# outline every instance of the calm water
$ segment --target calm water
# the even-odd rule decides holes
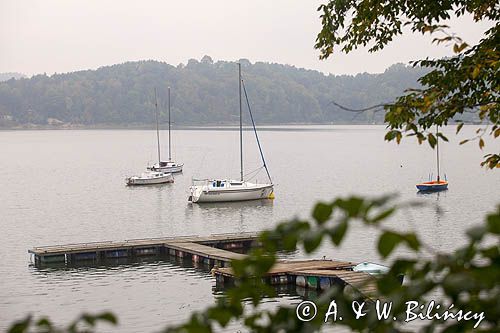
[[[384,128],[373,126],[268,127],[260,133],[273,180],[277,184],[275,201],[193,206],[187,204],[188,188],[192,177],[239,177],[238,133],[233,130],[174,130],[174,157],[185,164],[184,173],[175,177],[175,183],[146,188],[126,188],[123,177],[142,171],[148,161],[155,161],[155,132],[134,130],[34,131],[0,131],[0,330],[4,330],[11,321],[29,313],[46,314],[58,322],[65,323],[83,311],[113,310],[121,318],[120,332],[151,332],[186,319],[193,310],[201,310],[216,300],[215,282],[206,271],[161,261],[96,268],[40,269],[31,267],[27,249],[34,246],[105,240],[263,230],[294,216],[307,217],[314,201],[352,193],[375,195],[398,192],[401,200],[419,200],[430,204],[424,208],[402,211],[388,223],[397,229],[416,229],[429,245],[441,250],[451,249],[463,242],[462,230],[480,221],[485,212],[492,210],[499,198],[500,174],[479,168],[482,154],[475,143],[458,147],[458,137],[442,145],[442,169],[450,182],[450,191],[425,196],[417,195],[414,185],[435,169],[434,152],[426,146],[419,146],[411,140],[399,146],[383,141]],[[372,244],[376,237],[373,231],[362,226],[354,226],[341,249],[326,247],[316,256],[359,261],[380,261]],[[252,132],[245,132],[245,170],[249,172],[260,166]],[[286,294],[269,303],[295,304],[300,297]],[[443,214],[437,214],[436,203],[440,205]],[[259,172],[257,179],[264,180],[264,172]],[[463,132],[472,136],[472,128]],[[398,254],[406,253],[403,247]]]

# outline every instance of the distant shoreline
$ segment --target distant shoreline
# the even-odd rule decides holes
[[[27,125],[8,126],[0,127],[0,131],[15,131],[38,130],[124,130],[128,129],[133,130],[152,130],[154,129],[152,125],[141,124],[125,125],[98,124],[94,125],[67,124],[61,125],[45,125],[25,124]],[[329,126],[342,125],[369,126],[386,125],[382,123],[371,124],[367,123],[275,123],[257,125],[258,128],[286,126]],[[239,124],[216,124],[194,125],[184,125],[173,125],[171,129],[178,130],[214,129],[230,129],[237,128]],[[168,125],[160,125],[160,129],[164,130],[168,129]],[[248,124],[243,127],[250,129],[252,125]]]
[[[51,125],[23,124],[25,125],[7,126],[0,126],[0,131],[18,131],[41,130],[151,130],[155,129],[153,125],[147,124],[98,124],[94,125],[72,124]],[[385,126],[388,124],[382,123],[357,123],[340,122],[336,123],[270,123],[257,125],[257,128],[264,129],[271,127],[300,126],[377,126]],[[208,129],[231,130],[238,127],[238,124],[234,124],[214,123],[215,124],[193,125],[184,124],[180,125],[172,125],[172,130],[201,130]],[[244,130],[251,129],[251,124],[244,124]],[[168,130],[168,125],[160,125],[161,130]],[[466,122],[465,125],[478,125],[478,124],[471,122]],[[456,125],[456,122],[451,122],[447,125]]]

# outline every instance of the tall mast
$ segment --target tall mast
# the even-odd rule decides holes
[[[169,161],[171,161],[171,111],[170,104],[171,106],[170,97],[170,87],[168,87],[168,120],[169,124],[168,128],[169,130],[168,135],[169,133],[168,139],[169,147],[168,151],[169,155]]]
[[[438,127],[436,124],[436,147],[437,165],[437,180],[439,183],[440,179],[440,173],[439,156],[439,142],[438,131]]]
[[[243,181],[243,151],[242,130],[242,99],[241,70],[241,65],[242,64],[238,63],[239,75],[239,100],[240,124],[239,122],[240,129],[239,127],[240,133],[240,180]]]
[[[158,109],[157,99],[157,95],[156,88],[154,89],[155,101],[155,107],[156,123],[157,141],[158,160],[159,166],[160,164],[161,159],[160,152],[160,145],[159,128]]]
[[[251,109],[246,89],[246,88],[244,83],[242,79],[241,81],[247,105],[255,136],[258,146],[261,157],[263,164],[263,166],[265,169],[269,180],[272,184],[272,180],[268,169],[267,166],[261,146],[259,138],[257,132]]]

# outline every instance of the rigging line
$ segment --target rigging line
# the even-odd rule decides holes
[[[256,173],[252,176],[247,178],[247,180],[251,180],[255,178],[259,175],[259,172]]]
[[[254,173],[257,173],[264,167],[262,166],[244,175],[245,177],[248,176],[249,176]]]
[[[268,169],[264,158],[259,139],[256,129],[255,124],[251,110],[251,108],[249,102],[245,85],[243,79],[241,81],[247,104],[254,131],[254,132],[258,146],[263,163],[263,166],[265,169],[270,182],[272,183],[272,180]]]

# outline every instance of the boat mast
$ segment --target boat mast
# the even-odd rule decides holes
[[[440,172],[439,155],[439,142],[438,131],[438,127],[436,124],[436,147],[437,165],[437,180],[439,183],[440,179]]]
[[[161,158],[160,153],[160,145],[159,128],[158,109],[157,99],[157,95],[156,88],[154,89],[155,103],[155,107],[156,123],[157,141],[158,162],[159,164],[157,165],[160,165]]]
[[[240,124],[239,122],[240,129],[239,127],[240,133],[240,180],[243,181],[243,153],[242,132],[242,100],[241,71],[241,65],[242,64],[238,63],[239,75],[239,100]]]
[[[256,128],[251,109],[246,89],[244,82],[241,80],[242,85],[244,94],[246,99],[247,106],[249,111],[251,121],[258,146],[263,164],[264,169],[265,168],[269,180],[272,184],[272,181],[264,156],[259,139]]]
[[[169,124],[168,128],[169,130],[168,135],[169,133],[168,140],[169,146],[168,150],[169,156],[169,161],[171,161],[171,111],[170,104],[171,106],[170,99],[170,87],[168,87],[168,120]]]

